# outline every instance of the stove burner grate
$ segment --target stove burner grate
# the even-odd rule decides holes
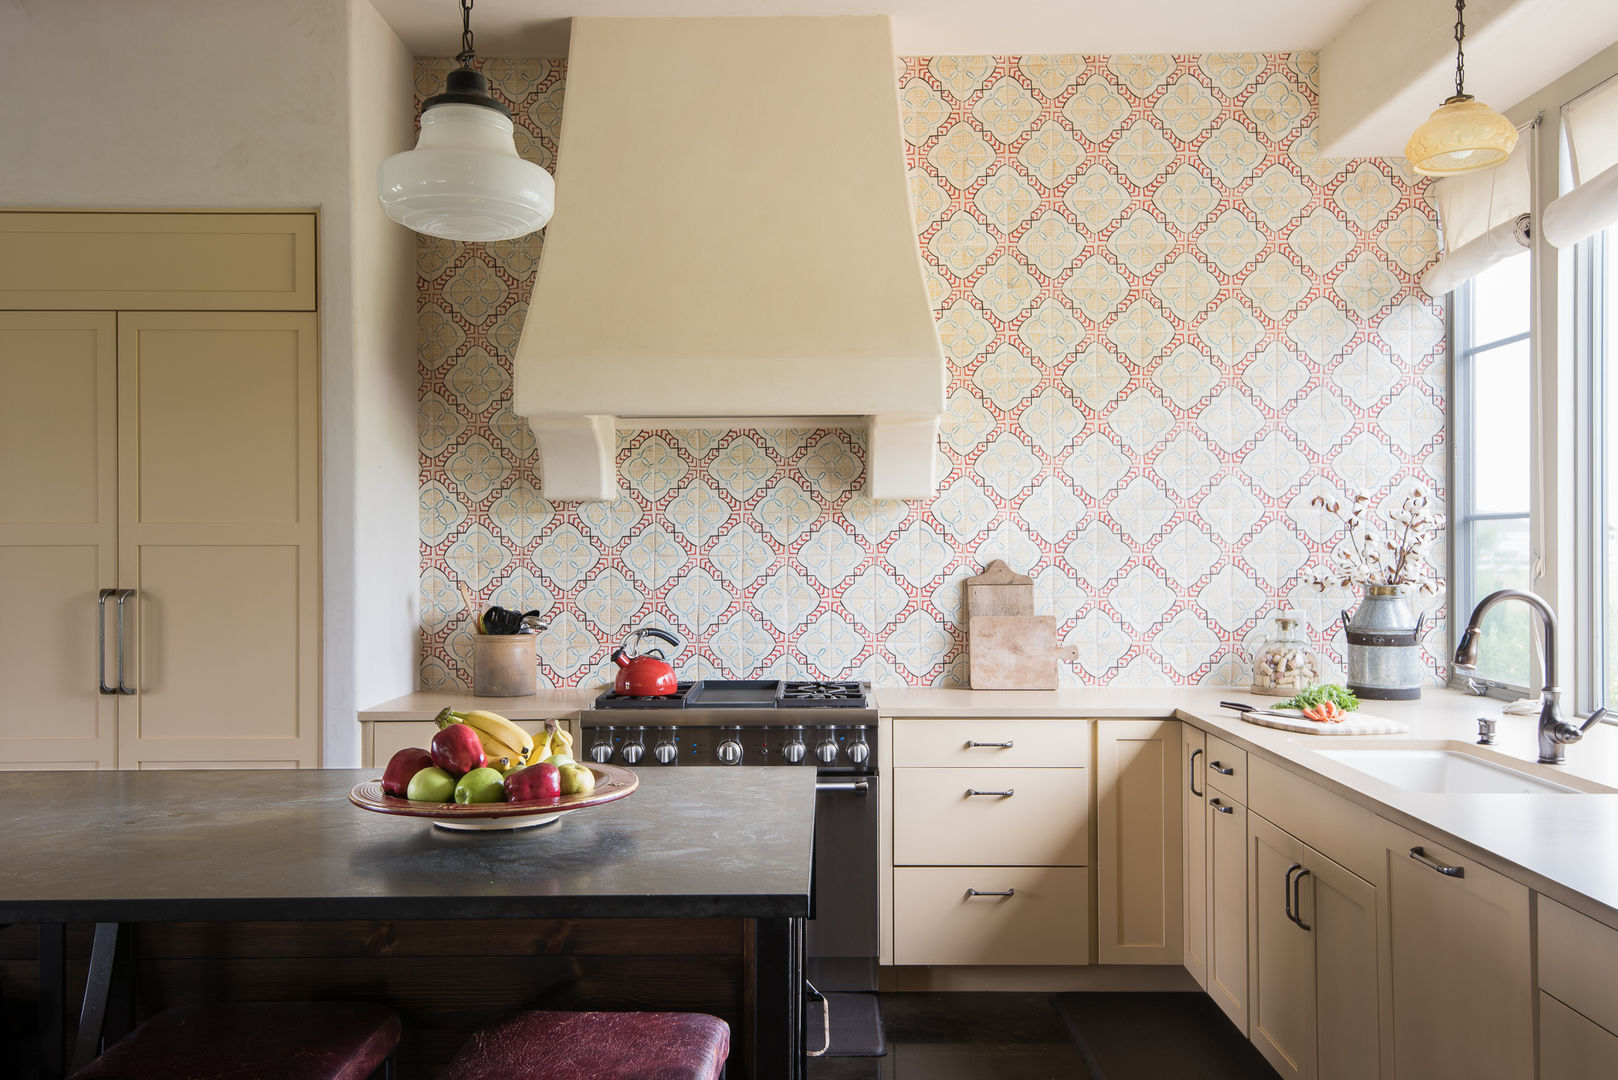
[[[864,704],[865,696],[862,684],[855,682],[832,681],[788,682],[782,694],[782,701],[797,704],[842,705],[860,706]]]

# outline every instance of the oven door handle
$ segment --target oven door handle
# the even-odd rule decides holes
[[[818,792],[852,792],[861,796],[869,795],[869,782],[865,780],[843,781],[817,781],[814,788]]]

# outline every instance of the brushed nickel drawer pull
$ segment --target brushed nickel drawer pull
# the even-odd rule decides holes
[[[1008,798],[1014,796],[1014,789],[1008,789],[1001,791],[981,791],[974,789],[967,789],[965,793],[967,797],[982,796]]]
[[[1446,864],[1426,854],[1423,847],[1419,845],[1411,848],[1409,854],[1411,858],[1445,876],[1456,878],[1464,878],[1464,867]]]
[[[1007,740],[999,742],[992,742],[968,740],[965,744],[966,748],[1002,748],[1009,749],[1014,747],[1014,740]]]
[[[970,887],[967,891],[967,897],[1013,897],[1015,893],[1014,888],[1008,889],[1001,891],[981,891]]]
[[[1221,761],[1213,760],[1208,761],[1208,767],[1220,774],[1226,776],[1233,776],[1235,772],[1234,768],[1226,767]]]
[[[1222,804],[1218,798],[1214,798],[1209,801],[1208,805],[1215,810],[1221,813],[1229,815],[1234,814],[1234,808],[1226,804]]]

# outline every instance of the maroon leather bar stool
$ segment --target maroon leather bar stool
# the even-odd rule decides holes
[[[392,1078],[393,1054],[401,1033],[400,1018],[391,1010],[374,1004],[341,1002],[294,1002],[180,1006],[153,1016],[72,1076],[71,1080],[220,1080],[234,1078],[258,1080],[365,1080],[374,1076]]]
[[[685,1013],[527,1011],[493,1022],[477,1030],[440,1075],[439,1080],[721,1080],[729,1051],[730,1033],[726,1022],[710,1015]]]

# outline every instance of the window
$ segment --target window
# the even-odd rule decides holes
[[[1618,695],[1618,439],[1608,429],[1618,417],[1618,373],[1611,364],[1618,356],[1618,229],[1608,229],[1581,242],[1575,250],[1576,340],[1580,363],[1579,382],[1583,427],[1579,457],[1580,518],[1587,555],[1581,559],[1581,597],[1587,604],[1586,618],[1580,620],[1589,646],[1581,659],[1580,711],[1586,712]]]
[[[1530,583],[1531,427],[1530,307],[1532,296],[1530,255],[1526,252],[1498,263],[1454,290],[1452,331],[1455,363],[1452,421],[1454,463],[1451,522],[1454,530],[1450,604],[1457,635],[1479,600],[1499,588],[1527,589]],[[1512,603],[1495,607],[1485,619],[1476,679],[1498,687],[1527,688],[1531,676],[1532,634],[1527,605]]]

